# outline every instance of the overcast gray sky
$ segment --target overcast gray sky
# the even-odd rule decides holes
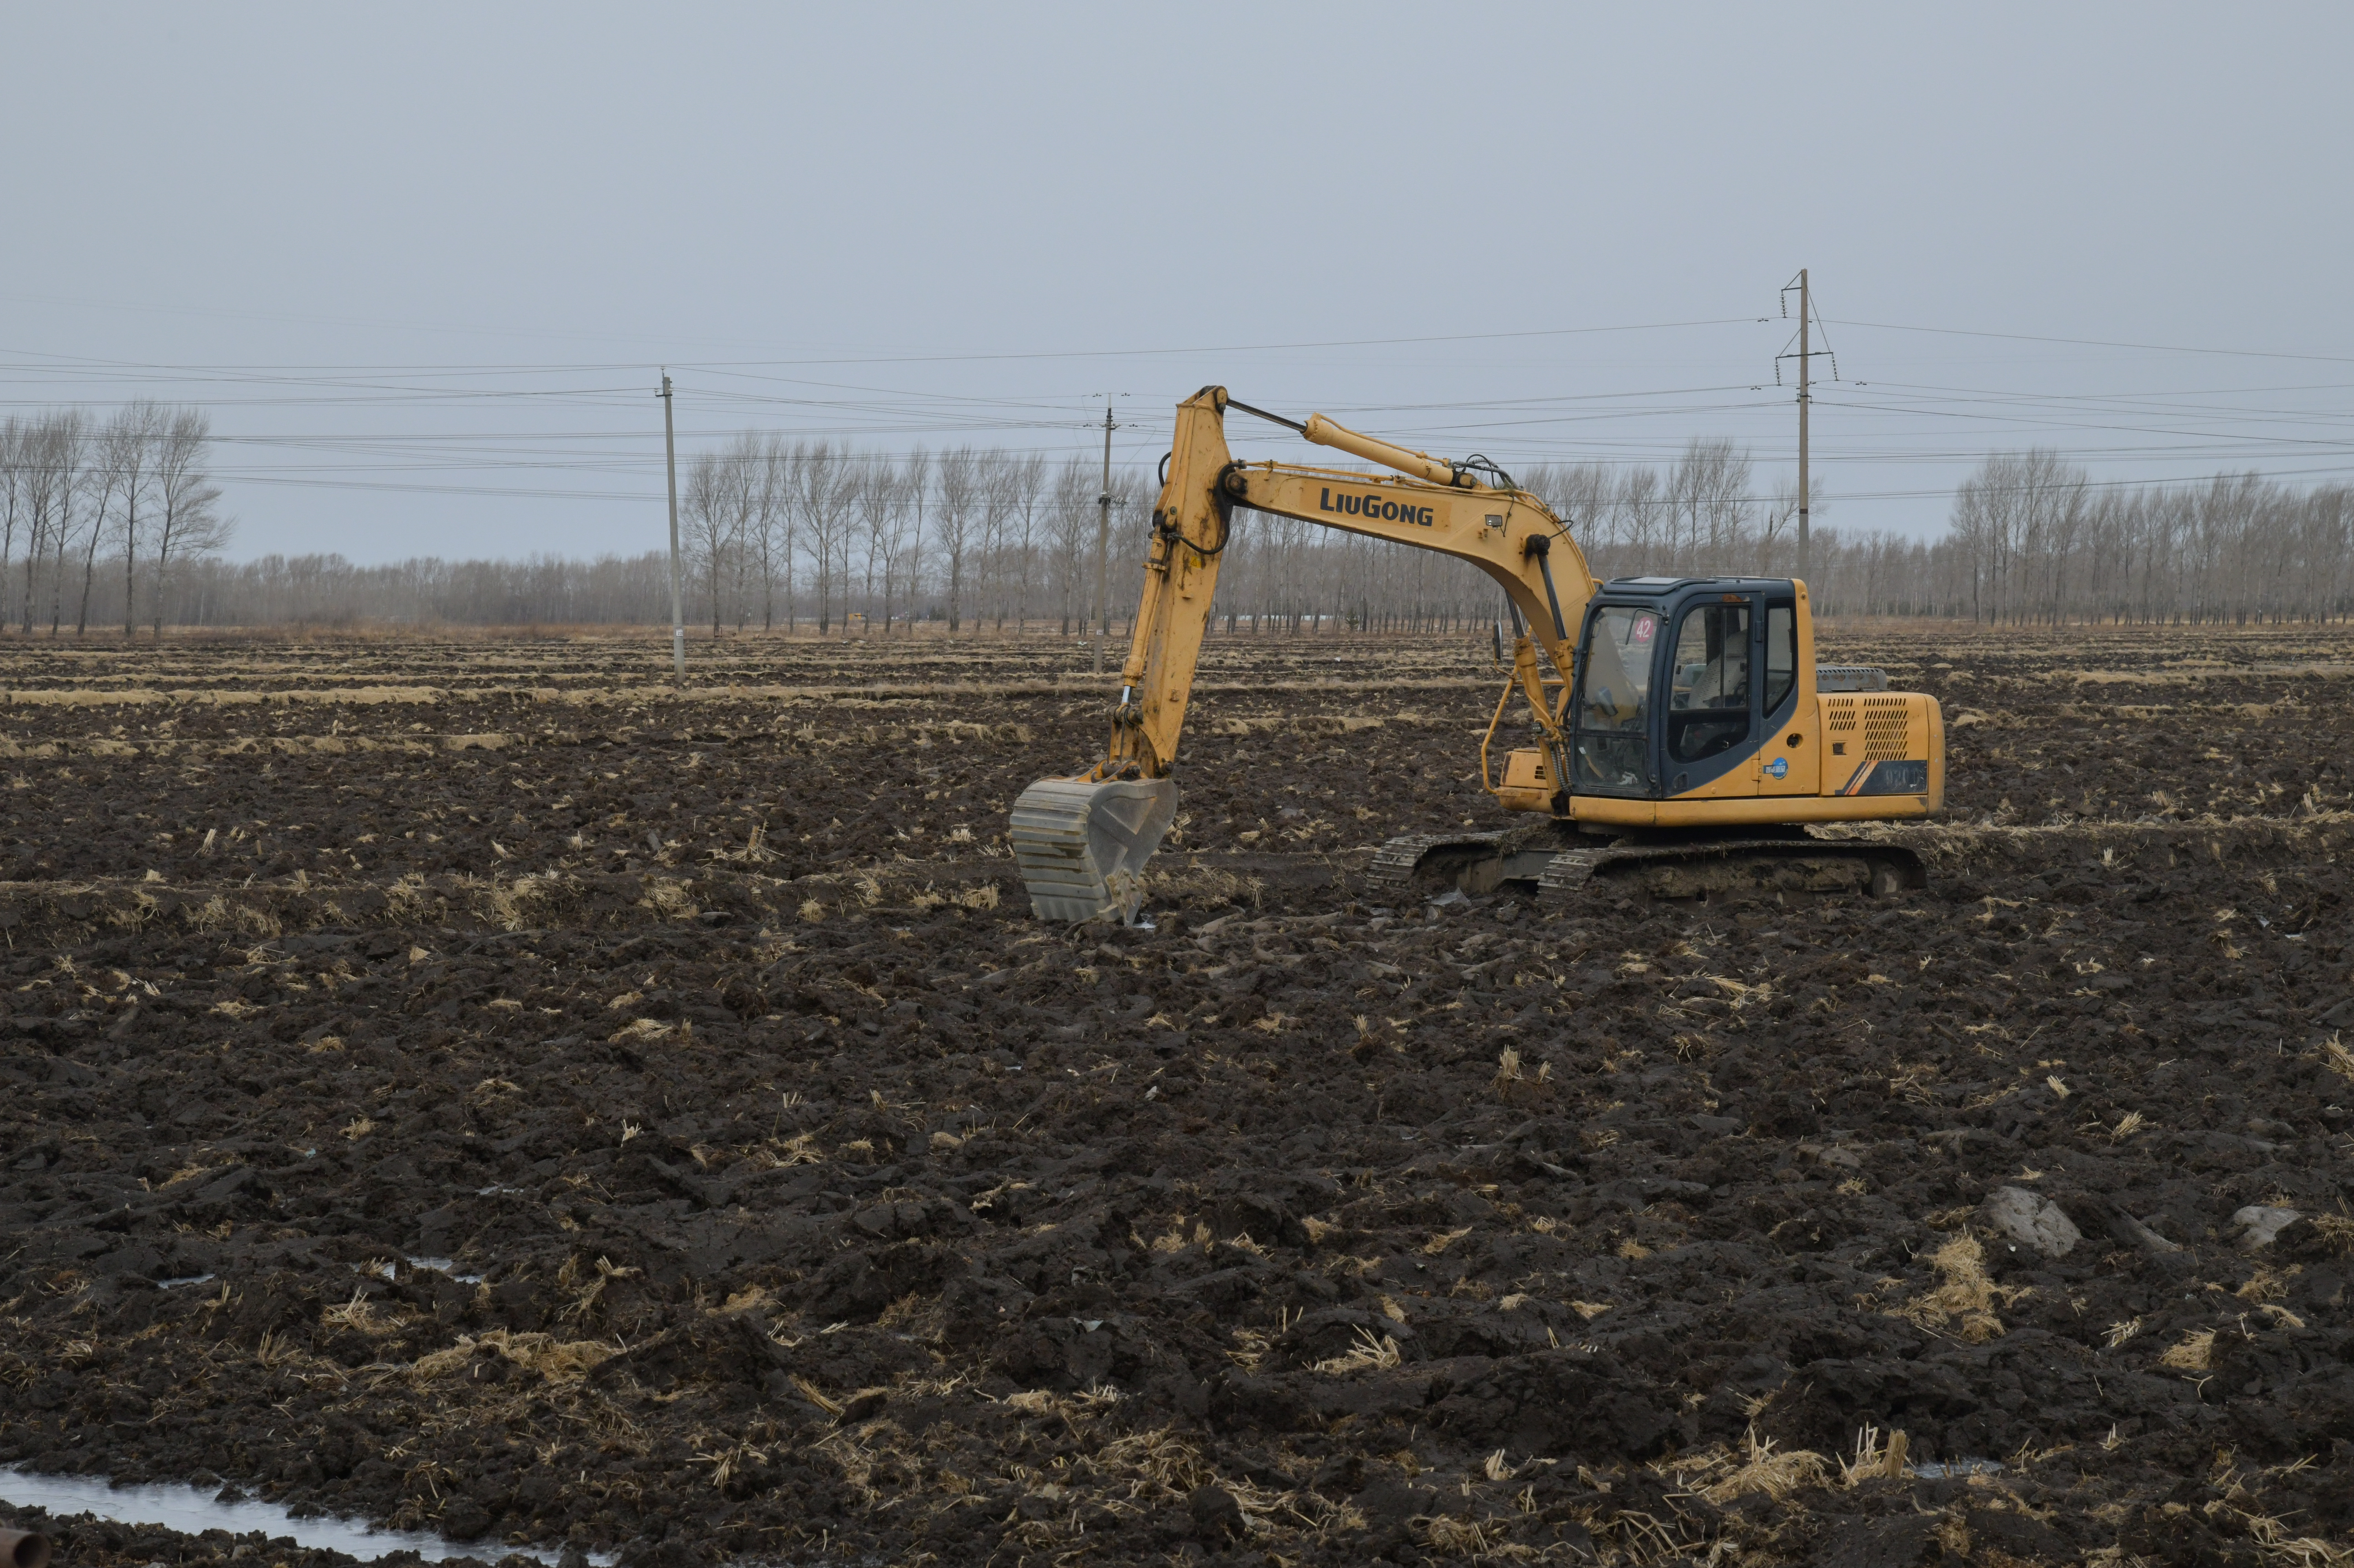
[[[1991,448],[2055,444],[2111,482],[2253,469],[2309,477],[2354,474],[2354,306],[2348,294],[2354,11],[2344,5],[1178,6],[12,6],[0,28],[0,124],[9,153],[0,274],[0,387],[15,408],[151,395],[208,405],[241,553],[334,549],[353,557],[642,549],[663,537],[657,366],[672,365],[686,450],[746,426],[831,436],[890,451],[970,440],[1093,450],[1103,393],[1117,394],[1123,461],[1158,456],[1175,400],[1214,380],[1247,401],[1500,461],[1659,461],[1693,436],[1729,435],[1755,450],[1762,491],[1795,455],[1777,289],[1808,266],[1842,378],[1816,405],[1816,468],[1838,527],[1935,531],[1956,477]],[[1308,455],[1280,431],[1234,423],[1254,455]]]

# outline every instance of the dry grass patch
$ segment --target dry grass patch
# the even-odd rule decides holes
[[[2216,1331],[2212,1329],[2190,1332],[2158,1357],[2158,1365],[2180,1372],[2202,1373],[2211,1370]]]
[[[2005,1327],[1994,1310],[1998,1304],[2007,1308],[2031,1293],[2031,1287],[2009,1287],[1995,1284],[1986,1273],[1984,1250],[1977,1238],[1966,1233],[1943,1244],[1930,1259],[1942,1282],[1937,1288],[1890,1310],[1892,1315],[1902,1317],[1928,1331],[1945,1333],[1948,1329],[1966,1342],[1977,1344],[2003,1334]]]
[[[355,1289],[351,1298],[343,1305],[324,1308],[320,1315],[323,1326],[350,1330],[373,1338],[398,1333],[416,1319],[411,1314],[380,1315],[364,1289]]]
[[[1507,1103],[1522,1103],[1552,1098],[1551,1062],[1541,1063],[1533,1075],[1524,1073],[1518,1049],[1506,1046],[1500,1054],[1498,1069],[1490,1082],[1491,1091]]]
[[[1361,1328],[1355,1330],[1356,1343],[1347,1352],[1315,1362],[1314,1371],[1330,1375],[1342,1375],[1364,1370],[1389,1370],[1400,1364],[1403,1357],[1396,1340],[1389,1335],[1376,1335],[1371,1329]]]
[[[1840,1459],[1841,1483],[1850,1489],[1867,1480],[1877,1478],[1901,1478],[1905,1475],[1909,1452],[1909,1437],[1902,1429],[1887,1434],[1884,1443],[1880,1428],[1868,1425],[1858,1431],[1852,1457]]]
[[[1422,1516],[1410,1520],[1410,1528],[1420,1543],[1435,1556],[1482,1562],[1535,1562],[1542,1555],[1536,1548],[1510,1541],[1504,1533],[1510,1523],[1498,1520],[1477,1520],[1451,1516]]]
[[[1689,1493],[1720,1507],[1745,1495],[1759,1494],[1778,1500],[1798,1490],[1821,1489],[1829,1484],[1832,1464],[1825,1456],[1811,1450],[1778,1450],[1773,1439],[1760,1437],[1752,1426],[1738,1454],[1719,1445],[1673,1460],[1670,1471]]]
[[[461,1336],[455,1345],[422,1357],[402,1371],[413,1383],[428,1383],[458,1371],[482,1350],[493,1351],[514,1364],[536,1372],[551,1381],[575,1380],[618,1352],[613,1346],[596,1340],[559,1340],[549,1334],[492,1330],[480,1336]]]
[[[2354,1051],[2350,1051],[2343,1043],[2341,1034],[2334,1033],[2326,1041],[2321,1043],[2317,1054],[2323,1065],[2332,1071],[2354,1083]]]
[[[2339,1256],[2354,1255],[2354,1213],[2347,1212],[2341,1198],[2339,1213],[2312,1215],[2308,1222]]]

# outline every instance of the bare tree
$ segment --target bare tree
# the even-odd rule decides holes
[[[13,562],[16,541],[20,529],[28,527],[33,509],[35,429],[33,423],[12,414],[0,421],[0,583],[5,583],[7,567]],[[0,604],[0,624],[5,621],[5,606]]]
[[[164,425],[153,465],[155,514],[153,539],[155,566],[152,604],[154,634],[160,641],[174,562],[193,559],[227,547],[235,525],[217,511],[221,493],[211,480],[209,471],[209,417],[201,410],[183,408],[173,412]]]
[[[1667,515],[1659,473],[1647,467],[1628,471],[1612,496],[1606,532],[1610,540],[1635,559],[1659,561],[1664,567],[1672,542],[1669,530],[1661,525]]]
[[[740,548],[740,515],[730,494],[732,467],[726,454],[705,451],[692,459],[683,501],[686,552],[694,572],[707,598],[714,640],[723,633],[722,588],[731,570],[733,555]]]
[[[943,454],[938,463],[938,539],[948,558],[947,605],[949,632],[953,634],[960,629],[966,571],[980,521],[983,476],[983,456],[968,445]]]
[[[757,534],[763,481],[762,442],[755,433],[744,432],[733,440],[720,456],[717,499],[727,514],[726,532],[735,544],[728,553],[728,576],[737,630],[740,635],[748,620],[750,604],[749,581],[758,568],[759,546]]]
[[[45,552],[55,513],[55,473],[50,452],[55,435],[53,419],[46,417],[24,429],[20,446],[27,509],[27,551],[19,607],[22,634],[29,638],[34,627],[37,569]]]
[[[1051,583],[1056,599],[1061,634],[1066,637],[1072,632],[1075,615],[1083,633],[1086,628],[1087,596],[1084,584],[1089,543],[1100,484],[1082,458],[1069,458],[1056,471],[1049,508],[1049,547],[1052,557]]]
[[[142,506],[149,500],[154,480],[153,470],[168,425],[168,415],[160,404],[142,398],[123,407],[103,429],[101,439],[101,462],[108,476],[105,489],[111,503],[101,518],[108,541],[120,555],[123,569],[123,628],[126,641],[134,635],[136,621],[136,572],[152,518],[143,518]],[[86,577],[82,613],[87,620],[89,584]]]
[[[795,610],[792,588],[793,556],[804,546],[812,554],[822,607],[829,592],[831,541],[822,535],[827,524],[828,493],[835,483],[836,452],[826,442],[797,444],[791,450],[784,491],[796,549],[788,557],[788,627],[791,630]]]
[[[116,512],[120,476],[109,460],[114,432],[111,427],[101,427],[92,434],[90,458],[84,470],[83,521],[74,543],[82,558],[76,634],[78,640],[86,634],[99,550],[108,535],[110,523]]]
[[[919,447],[903,465],[901,486],[908,522],[904,572],[908,606],[904,627],[910,636],[921,610],[922,590],[922,563],[932,485],[932,460],[928,451]]]
[[[869,636],[874,629],[875,579],[879,571],[884,582],[885,630],[887,635],[895,536],[902,517],[899,474],[887,457],[869,457],[860,462],[856,485],[857,533],[863,547],[863,576],[862,595],[865,617],[861,634]]]
[[[1041,514],[1046,501],[1046,459],[1035,452],[1016,457],[1007,464],[1006,476],[1009,496],[1006,533],[1013,556],[1013,576],[1015,583],[1014,620],[1017,635],[1025,626],[1036,563],[1037,544],[1043,522]]]
[[[806,450],[800,463],[798,492],[804,534],[815,562],[819,628],[822,636],[832,630],[833,596],[838,586],[847,599],[847,551],[861,467],[849,451],[819,442]]]
[[[1109,546],[1110,577],[1108,603],[1101,608],[1108,627],[1113,606],[1118,604],[1132,637],[1135,612],[1141,597],[1142,576],[1136,567],[1145,558],[1153,494],[1134,471],[1117,471],[1110,493],[1111,541]],[[1133,531],[1133,546],[1120,535]],[[1303,532],[1313,525],[1301,524]]]
[[[758,478],[754,493],[751,538],[758,556],[758,572],[761,587],[763,631],[773,630],[776,588],[780,566],[784,567],[790,584],[790,560],[795,543],[792,509],[790,505],[791,452],[780,436],[772,435],[758,446]]]
[[[1006,606],[1003,587],[1007,575],[1006,543],[1013,510],[1017,479],[1014,455],[1001,449],[982,453],[981,471],[981,503],[979,547],[975,554],[981,579],[980,605],[974,618],[976,625],[993,611],[998,630],[1003,630]]]
[[[779,552],[783,570],[787,631],[789,638],[797,629],[797,606],[796,570],[801,541],[807,530],[801,472],[808,450],[798,441],[788,450],[779,440],[771,450],[772,460],[779,464]]]
[[[61,627],[62,594],[69,555],[79,541],[81,527],[89,519],[89,420],[80,408],[57,412],[47,420],[41,470],[46,514],[41,520],[49,555],[50,635],[57,636]],[[26,630],[31,630],[29,613]]]

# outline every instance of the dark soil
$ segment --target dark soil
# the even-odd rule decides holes
[[[1911,832],[1933,885],[1893,901],[1670,900],[1615,882],[1553,908],[1518,897],[1390,907],[1361,874],[1389,833],[1498,821],[1474,777],[1494,680],[1470,641],[1214,641],[1148,930],[1034,923],[998,838],[1013,794],[1099,744],[1102,701],[1063,646],[738,642],[684,694],[662,687],[659,641],[281,642],[0,653],[0,936],[2,1464],[235,1486],[291,1505],[442,1531],[487,1561],[513,1541],[621,1550],[629,1562],[1697,1561],[1725,1543],[1745,1563],[2071,1562],[2110,1547],[2153,1563],[2258,1563],[2354,1531],[2354,1055],[2346,1054],[2354,641],[2338,634],[1827,629],[1824,657],[1875,659],[1946,704],[1951,817]],[[227,1558],[237,1543],[81,1522],[65,1527],[72,1563]],[[1996,1223],[1999,1208],[2077,1234],[2054,1257]],[[1853,1465],[1861,1431],[1904,1435],[1906,1463]],[[2299,1213],[2261,1245],[2233,1216],[2253,1204]]]

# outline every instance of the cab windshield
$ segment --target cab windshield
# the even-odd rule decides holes
[[[1574,747],[1577,787],[1611,790],[1642,789],[1649,784],[1648,748],[1651,670],[1662,620],[1657,610],[1635,606],[1604,606],[1592,618],[1579,663],[1580,673]]]

